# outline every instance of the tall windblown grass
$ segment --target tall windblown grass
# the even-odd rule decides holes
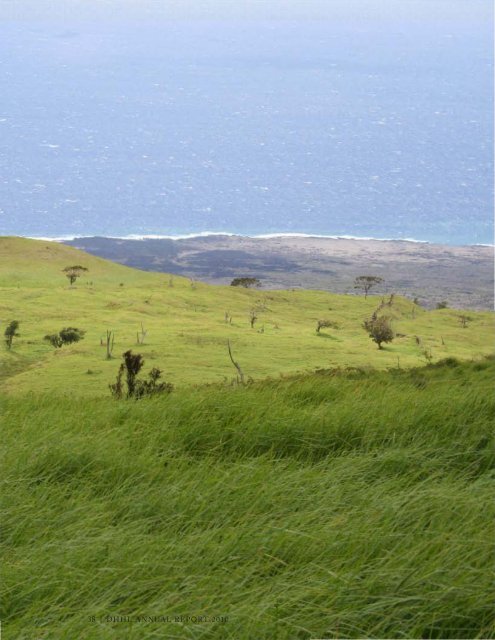
[[[167,397],[134,402],[45,395],[2,399],[3,548],[2,619],[7,639],[144,639],[161,638],[255,640],[329,638],[493,638],[493,472],[494,360],[459,365],[455,362],[415,370],[384,373],[332,372],[255,384],[247,388],[208,387],[179,391]],[[179,616],[209,616],[204,620]]]

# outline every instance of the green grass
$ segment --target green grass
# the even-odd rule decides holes
[[[380,352],[360,327],[381,301],[377,297],[334,295],[319,291],[254,291],[208,285],[127,268],[57,244],[14,238],[0,239],[0,324],[19,319],[21,335],[11,351],[0,348],[0,383],[3,575],[0,617],[6,638],[20,640],[124,639],[301,640],[321,638],[495,638],[493,615],[493,437],[495,360],[487,356],[493,348],[493,314],[470,312],[470,326],[462,328],[457,310],[426,311],[398,296],[388,311],[399,336]],[[108,386],[115,378],[122,352],[131,348],[144,354],[147,369],[157,365],[177,388],[170,396],[123,402],[111,400]],[[84,341],[55,351],[42,337],[71,325],[86,330]],[[246,388],[230,385],[235,372],[228,357],[227,339],[251,383]],[[78,263],[90,269],[71,289],[61,269]],[[107,329],[116,332],[115,358],[107,361],[100,341]],[[314,331],[321,317],[340,323],[340,329]],[[142,322],[148,331],[145,345],[134,344]],[[136,616],[169,616],[168,622],[136,621]],[[434,364],[423,368],[422,350],[431,349]],[[249,325],[249,311],[260,307],[254,331]],[[182,619],[178,616],[209,616],[208,622]],[[107,617],[130,616],[134,622],[116,622]],[[224,322],[225,311],[233,316],[232,325]]]
[[[6,639],[179,639],[285,640],[317,638],[494,638],[493,609],[493,436],[495,360],[488,359],[473,363],[450,363],[410,371],[376,372],[330,371],[232,389],[216,386],[181,390],[160,399],[116,402],[105,398],[88,398],[83,402],[56,394],[2,397],[3,540],[2,619]],[[172,622],[106,622],[106,616],[170,615]],[[173,622],[179,615],[227,616],[227,622]]]
[[[66,391],[86,396],[104,396],[115,377],[121,353],[131,348],[144,354],[147,369],[153,366],[163,369],[166,379],[178,387],[231,380],[236,375],[227,353],[227,340],[231,341],[234,353],[246,375],[256,380],[338,366],[372,367],[382,369],[393,367],[414,367],[426,362],[421,354],[425,348],[431,350],[434,361],[450,356],[466,359],[479,358],[491,352],[494,336],[493,313],[469,312],[473,319],[467,328],[462,328],[457,310],[426,311],[399,297],[387,312],[394,318],[394,329],[401,335],[379,352],[360,326],[379,304],[381,298],[330,294],[320,291],[268,291],[209,286],[203,283],[192,284],[186,279],[174,276],[171,287],[168,275],[138,271],[90,256],[65,245],[17,238],[2,238],[0,242],[0,327],[13,319],[19,320],[21,337],[15,341],[11,352],[0,349],[2,387],[9,393]],[[42,339],[47,334],[57,332],[65,326],[75,326],[87,331],[84,341],[56,351]],[[72,289],[61,270],[70,264],[81,264],[90,269]],[[101,341],[107,330],[115,331],[115,359],[107,361]],[[316,322],[322,318],[329,318],[340,324],[340,329],[322,330],[321,335],[316,334]],[[148,333],[144,345],[136,346],[136,334],[142,322]],[[253,330],[249,325],[249,312],[258,306],[258,321]],[[233,316],[232,325],[224,323],[225,311]]]

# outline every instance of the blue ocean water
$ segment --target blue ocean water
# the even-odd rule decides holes
[[[242,234],[298,233],[387,238],[404,238],[460,244],[493,242],[493,184],[492,53],[490,24],[437,21],[431,24],[300,22],[161,22],[156,24],[3,22],[0,26],[0,79],[4,88],[0,105],[0,233],[50,237],[78,235],[180,235],[216,230]]]

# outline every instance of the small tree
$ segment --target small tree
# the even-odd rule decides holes
[[[87,272],[89,270],[83,266],[79,265],[72,266],[64,267],[63,271],[66,275],[69,280],[71,287],[77,279],[81,276],[83,272]]]
[[[377,344],[379,349],[382,349],[382,343],[392,342],[395,335],[388,317],[382,316],[377,317],[375,313],[371,318],[363,323],[363,327],[368,333],[371,339]]]
[[[363,275],[355,278],[354,284],[354,288],[363,290],[365,295],[366,300],[369,291],[375,286],[383,282],[383,280],[381,277],[365,275]]]
[[[327,319],[323,319],[317,321],[316,333],[319,334],[321,329],[324,328],[328,328],[339,329],[340,325],[337,323],[333,321]]]
[[[252,277],[236,277],[231,282],[231,286],[239,286],[245,288],[261,287],[261,282],[258,278]]]
[[[436,306],[436,308],[437,310],[444,309],[448,308],[448,302],[444,300],[445,301],[438,302]]]
[[[65,327],[57,334],[49,334],[44,337],[44,340],[50,343],[53,347],[57,348],[61,348],[64,344],[71,344],[82,340],[85,334],[85,331],[74,327]]]
[[[12,348],[13,339],[16,337],[20,337],[20,334],[18,332],[19,325],[19,321],[13,319],[7,326],[4,333],[6,345],[9,350]]]

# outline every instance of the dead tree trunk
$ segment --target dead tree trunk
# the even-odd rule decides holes
[[[113,331],[107,330],[106,333],[106,355],[107,359],[111,359],[114,345],[114,340],[115,336]]]

